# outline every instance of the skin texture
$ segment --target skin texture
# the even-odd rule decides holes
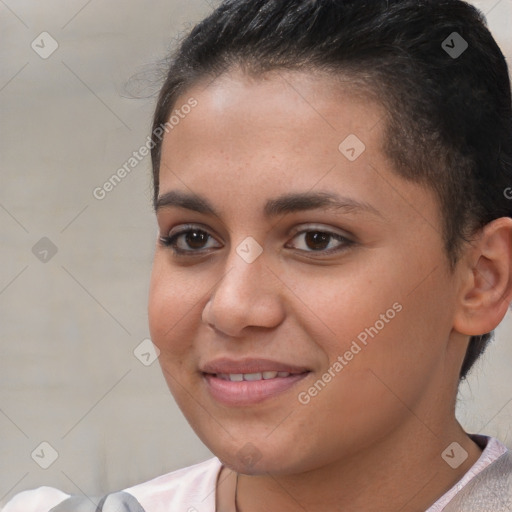
[[[470,335],[491,331],[504,317],[510,293],[510,219],[497,219],[466,251],[453,274],[443,249],[439,208],[433,192],[397,176],[383,151],[383,108],[324,77],[283,71],[253,80],[235,70],[206,85],[193,87],[177,101],[177,107],[193,96],[199,104],[164,137],[160,175],[160,195],[175,190],[203,195],[217,209],[218,217],[169,206],[156,209],[160,237],[190,222],[212,236],[192,248],[182,236],[178,246],[203,255],[175,256],[170,248],[157,243],[149,299],[150,336],[160,350],[159,361],[171,392],[197,435],[227,467],[239,472],[238,505],[240,511],[395,511],[424,510],[460,479],[482,452],[456,421],[454,407],[460,368]],[[199,367],[222,355],[233,358],[261,357],[307,367],[312,372],[294,387],[260,403],[240,407],[220,404],[210,395]],[[379,214],[353,209],[298,211],[266,220],[262,207],[267,200],[290,192],[332,192],[371,205]],[[306,406],[298,401],[298,394],[308,390],[366,328],[373,326],[396,303],[401,309]],[[332,237],[320,252],[301,230],[341,234],[354,243],[345,245]],[[367,148],[352,162],[337,147],[350,134],[355,134]],[[454,441],[469,454],[465,462],[453,470],[440,455]],[[256,260],[248,264],[235,250],[250,235],[264,250]],[[236,473],[225,471],[231,482]]]

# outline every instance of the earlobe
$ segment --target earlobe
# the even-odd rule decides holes
[[[506,217],[501,217],[489,223],[483,227],[477,240],[473,243],[460,263],[462,280],[458,307],[454,321],[454,329],[462,334],[473,336],[484,334],[492,331],[497,327],[505,315],[512,297],[512,218]]]

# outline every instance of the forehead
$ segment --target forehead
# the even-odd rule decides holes
[[[255,135],[251,127],[257,128],[262,138],[268,137],[273,131],[286,129],[291,134],[295,129],[297,138],[307,137],[314,141],[316,132],[319,138],[324,138],[326,133],[339,139],[347,130],[363,132],[374,128],[385,116],[385,111],[382,105],[370,99],[370,95],[366,94],[358,82],[324,73],[319,74],[294,71],[273,71],[257,77],[250,76],[240,71],[234,70],[211,81],[204,80],[177,99],[175,107],[179,110],[191,97],[197,98],[198,105],[189,121],[180,124],[192,126],[197,133],[203,133],[210,136],[214,129],[217,133],[227,127],[227,136],[232,139],[248,134]],[[232,132],[235,126],[245,129],[241,132]],[[378,136],[379,129],[373,133]],[[177,129],[172,132],[183,132]]]
[[[188,90],[177,99],[172,113],[176,114],[192,100],[198,104],[185,115],[171,117],[175,122],[163,140],[160,179],[165,181],[165,168],[170,166],[179,172],[178,165],[186,165],[190,173],[197,165],[206,173],[205,166],[217,168],[222,163],[255,164],[274,167],[293,166],[297,174],[298,169],[329,161],[333,165],[340,161],[340,144],[347,139],[356,143],[355,152],[370,150],[374,152],[380,149],[382,142],[382,121],[385,115],[384,109],[348,86],[343,86],[328,76],[317,77],[306,73],[277,71],[255,78],[236,71],[218,77],[214,82],[203,82]],[[262,167],[257,176],[264,178]],[[277,179],[280,173],[274,172],[272,178]]]
[[[332,78],[303,73],[279,71],[255,79],[239,73],[224,75],[210,83],[201,83],[188,90],[175,102],[175,111],[193,98],[198,104],[174,126],[164,137],[160,170],[160,195],[175,189],[210,197],[219,210],[228,210],[231,204],[238,215],[254,213],[254,204],[259,204],[262,211],[269,197],[276,197],[279,192],[334,191],[344,196],[354,196],[377,207],[396,193],[396,183],[409,189],[400,193],[429,195],[425,189],[418,190],[397,176],[390,161],[383,153],[385,108],[351,85],[343,84]],[[403,203],[402,213],[418,200],[412,197]]]

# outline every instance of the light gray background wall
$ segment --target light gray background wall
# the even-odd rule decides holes
[[[186,423],[168,391],[157,362],[145,367],[132,351],[148,336],[146,308],[148,285],[156,227],[150,206],[149,155],[101,201],[94,198],[92,191],[103,184],[147,140],[154,98],[131,100],[124,87],[129,77],[166,56],[171,39],[212,10],[204,0],[155,0],[151,2],[82,0],[66,1],[0,0],[0,186],[0,349],[0,505],[18,491],[43,485],[52,485],[70,493],[98,494],[120,489],[212,456]],[[512,447],[511,318],[508,313],[494,342],[468,382],[461,389],[458,416],[467,430],[495,435]],[[512,0],[484,0],[472,2],[485,12],[491,29],[506,55],[512,61]],[[47,470],[40,467],[30,456],[42,441],[50,444],[59,456]],[[53,42],[41,32],[49,32],[59,47],[44,60]],[[43,449],[49,463],[50,448]],[[46,236],[53,245],[39,241]]]

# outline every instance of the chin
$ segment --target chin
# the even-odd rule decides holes
[[[238,454],[229,454],[225,457],[219,458],[225,466],[238,473],[255,476],[269,474],[289,473],[288,466],[283,463],[284,462],[278,460],[270,461],[263,456],[258,460],[253,460],[245,458],[241,458]]]
[[[224,465],[232,470],[242,474],[251,475],[278,474],[282,473],[287,474],[300,470],[301,461],[290,460],[290,453],[297,454],[292,447],[287,448],[282,445],[278,448],[267,443],[255,441],[246,441],[236,442],[231,438],[228,445],[219,446],[219,442],[207,444],[208,448],[219,458]]]

